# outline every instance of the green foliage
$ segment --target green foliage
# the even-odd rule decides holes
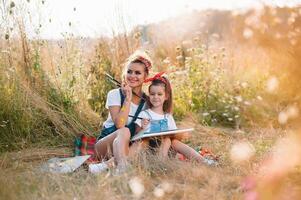
[[[206,125],[213,126],[219,125],[223,126],[238,127],[242,123],[249,124],[248,119],[244,117],[246,112],[249,112],[248,116],[260,114],[255,112],[257,110],[258,105],[253,104],[256,100],[257,95],[263,90],[263,84],[259,80],[263,80],[263,77],[255,77],[257,78],[256,82],[246,81],[240,81],[240,73],[231,74],[230,68],[225,68],[223,61],[224,57],[223,50],[217,55],[213,55],[207,51],[205,47],[199,47],[185,50],[188,52],[186,57],[181,57],[181,61],[184,60],[185,64],[184,69],[174,73],[170,77],[172,81],[174,90],[174,113],[177,118],[180,118],[191,112],[195,113],[199,118],[200,122]]]
[[[106,98],[107,93],[112,89],[115,87],[112,83],[107,80],[106,81],[105,73],[107,73],[118,79],[118,74],[114,72],[112,68],[112,64],[111,60],[104,50],[106,48],[105,44],[101,43],[100,43],[98,47],[96,49],[96,54],[94,62],[92,64],[90,72],[91,79],[90,84],[90,90],[91,90],[89,99],[89,103],[92,107],[95,112],[100,113],[103,118],[107,116],[108,112],[105,108]]]

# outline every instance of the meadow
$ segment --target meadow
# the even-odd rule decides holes
[[[279,166],[281,172],[278,178],[272,179],[268,187],[262,183],[259,187],[260,199],[297,199],[301,194],[300,158],[291,155],[300,153],[300,147],[290,148],[290,141],[285,146],[278,143],[292,136],[298,137],[300,133],[300,111],[301,43],[301,7],[283,8],[264,7],[260,10],[249,10],[244,12],[208,10],[196,12],[158,23],[141,26],[121,34],[115,34],[111,37],[93,38],[76,37],[66,33],[62,39],[48,40],[40,37],[39,30],[43,28],[43,23],[34,28],[34,37],[29,36],[26,24],[30,21],[31,13],[24,14],[30,1],[19,5],[11,1],[1,2],[2,22],[0,28],[0,167],[0,199],[154,199],[243,199],[245,194],[240,183],[251,174],[255,174],[266,158],[280,151]],[[126,58],[137,50],[145,50],[154,61],[153,72],[165,71],[172,84],[174,97],[174,115],[180,127],[192,127],[196,129],[185,142],[194,148],[203,147],[211,149],[219,157],[219,165],[214,167],[175,159],[163,160],[153,155],[142,153],[131,159],[131,167],[126,173],[115,176],[108,172],[96,176],[88,173],[86,166],[71,174],[50,174],[39,171],[39,165],[56,156],[61,157],[74,156],[74,138],[82,133],[97,137],[102,123],[108,114],[105,108],[106,93],[114,87],[105,77],[106,72],[121,81],[121,70]],[[301,142],[296,140],[297,147]]]

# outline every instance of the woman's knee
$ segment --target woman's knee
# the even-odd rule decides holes
[[[117,135],[118,138],[123,138],[121,139],[129,140],[131,136],[130,130],[126,127],[122,127],[124,128],[119,129]]]

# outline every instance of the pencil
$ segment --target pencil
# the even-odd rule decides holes
[[[127,116],[134,118],[136,116],[130,115]],[[137,119],[141,119],[141,120],[145,118],[137,117]]]

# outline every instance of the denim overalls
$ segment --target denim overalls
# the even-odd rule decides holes
[[[168,129],[168,120],[166,114],[164,114],[164,119],[158,120],[153,120],[149,112],[148,111],[144,111],[149,115],[150,119],[150,126],[148,131],[146,132],[148,133],[152,133],[156,132],[167,131]]]
[[[150,127],[148,131],[144,134],[151,133],[165,131],[169,130],[168,129],[168,120],[166,114],[164,114],[164,119],[158,120],[153,120],[149,112],[145,111],[149,116],[150,118]],[[153,151],[155,148],[160,146],[161,142],[160,138],[154,138],[149,140],[149,145]]]

